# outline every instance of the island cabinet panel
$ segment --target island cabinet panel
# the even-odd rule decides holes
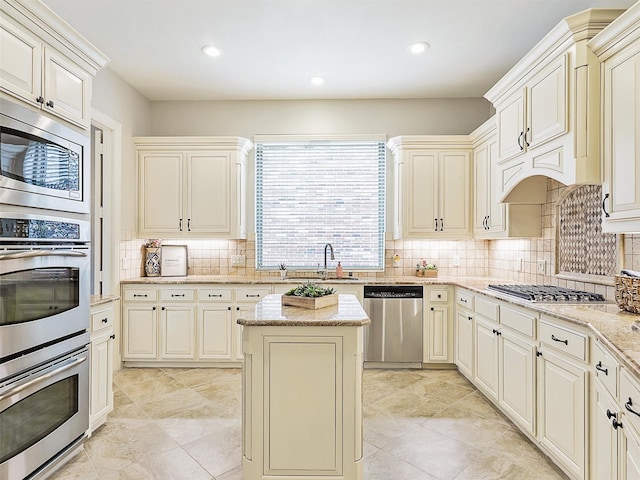
[[[370,321],[354,295],[340,294],[338,305],[317,310],[308,310],[296,307],[282,307],[280,295],[269,295],[258,304],[255,311],[238,320],[243,326],[243,349],[242,480],[363,480],[363,465],[362,376],[364,355],[363,327]]]
[[[270,439],[265,445],[266,473],[272,475],[289,474],[303,474],[309,470],[325,474],[340,475],[342,470],[342,343],[340,337],[317,337],[313,338],[269,337],[263,339],[268,352],[265,356],[265,370],[268,374],[265,380],[265,437]]]

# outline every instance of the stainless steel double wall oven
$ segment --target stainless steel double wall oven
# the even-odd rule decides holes
[[[34,111],[4,100],[0,101],[0,258],[0,479],[13,480],[42,477],[84,440],[89,424],[89,363],[90,239],[90,174],[87,137]]]

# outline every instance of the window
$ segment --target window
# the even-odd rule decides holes
[[[373,139],[342,139],[295,141],[273,139],[269,141],[256,139],[256,257],[258,269],[273,269],[283,262],[290,268],[315,268],[323,262],[325,244],[331,243],[335,252],[335,261],[329,265],[333,268],[339,260],[347,270],[382,270],[384,266],[385,190],[386,178],[386,143],[379,138]]]

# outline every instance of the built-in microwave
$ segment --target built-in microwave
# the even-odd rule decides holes
[[[0,99],[0,204],[8,204],[77,213],[90,213],[90,156],[89,149],[90,141],[88,136],[36,111],[4,99]]]

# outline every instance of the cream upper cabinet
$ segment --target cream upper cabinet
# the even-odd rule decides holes
[[[387,145],[394,155],[395,192],[394,221],[394,238],[415,238],[452,239],[469,238],[471,234],[471,167],[470,163],[471,151],[467,136],[405,136],[391,138]]]
[[[246,238],[246,160],[253,143],[238,137],[140,137],[135,139],[139,166],[139,234],[144,237],[155,236],[174,238],[188,237],[229,238]]]
[[[602,150],[604,166],[603,171],[603,202],[602,229],[606,232],[617,233],[640,232],[640,149],[636,140],[640,134],[640,30],[640,6],[636,5],[626,12],[588,43],[601,61],[602,78],[603,142]]]
[[[52,13],[38,9],[37,16],[39,22],[33,23],[30,19],[34,14],[27,9],[31,7],[10,0],[12,9],[7,8],[4,1],[0,18],[0,90],[3,95],[10,96],[34,107],[61,118],[83,129],[88,129],[90,125],[91,80],[93,75],[108,61],[106,57],[65,25]]]
[[[494,239],[516,237],[540,237],[542,232],[541,204],[509,204],[501,203],[497,196],[499,179],[497,169],[498,153],[498,145],[496,129],[496,118],[492,117],[470,135],[473,146],[474,200],[474,237],[481,239]]]
[[[600,182],[599,122],[600,111],[599,92],[600,78],[598,61],[587,47],[587,41],[619,15],[623,10],[591,9],[565,18],[513,67],[485,96],[495,106],[497,129],[497,199],[511,203],[544,203],[545,199],[539,193],[543,184],[543,177],[550,177],[566,185]]]

